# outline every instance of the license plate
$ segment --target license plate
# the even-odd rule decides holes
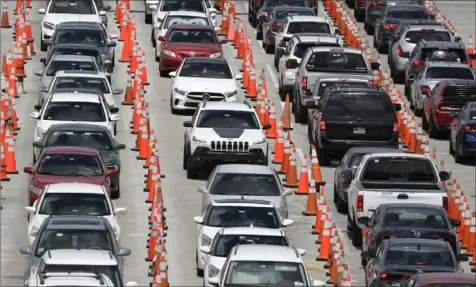
[[[354,134],[364,134],[366,133],[366,129],[361,127],[358,127],[353,129]]]

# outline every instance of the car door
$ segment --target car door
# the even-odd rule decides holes
[[[410,99],[413,104],[415,104],[417,100],[417,96],[418,98],[420,94],[420,88],[421,84],[424,79],[424,75],[426,70],[427,69],[421,70],[415,78],[415,81],[412,83],[411,88],[411,97]]]
[[[450,139],[449,139],[451,142],[453,147],[456,147],[457,143],[457,136],[461,127],[464,123],[465,113],[465,108],[468,106],[465,106],[460,112],[458,116],[454,118],[451,124]]]
[[[375,252],[376,245],[376,236],[378,224],[380,222],[381,216],[381,210],[379,207],[374,214],[372,216],[367,227],[365,227],[366,231],[366,235],[364,238],[366,241],[366,245],[368,249],[372,252]]]
[[[428,121],[429,117],[430,118],[432,107],[432,98],[439,90],[441,86],[439,82],[433,89],[431,92],[431,94],[425,97],[423,101],[424,111],[424,115]]]
[[[342,176],[341,175],[343,170],[346,169],[347,163],[349,156],[347,153],[342,159],[338,165],[335,170],[334,183],[335,188],[336,186],[337,191],[340,191],[341,187],[340,182],[341,184],[342,178]],[[315,86],[314,89],[316,88]]]
[[[382,257],[383,249],[383,245],[378,248],[378,249],[374,258],[371,258],[367,264],[366,269],[366,274],[369,285],[371,285],[370,283],[376,279],[378,278],[378,268]]]

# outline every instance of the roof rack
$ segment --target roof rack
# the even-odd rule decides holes
[[[63,274],[48,275],[47,273],[43,272],[39,274],[39,280],[40,285],[44,285],[45,284],[44,280],[50,277],[57,277],[66,276]],[[100,281],[100,285],[105,285],[104,279],[101,273],[94,273],[94,275],[90,275],[82,274],[76,276],[87,277],[89,277],[94,278]],[[68,276],[72,275],[72,272],[68,272],[67,275]]]

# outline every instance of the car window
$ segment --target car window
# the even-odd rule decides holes
[[[165,0],[161,11],[178,11],[182,10],[189,11],[206,12],[201,1],[183,0]]]
[[[430,41],[451,41],[451,36],[448,32],[444,31],[435,31],[423,30],[420,30],[416,31],[408,31],[405,35],[405,42],[410,43],[417,43],[421,40]]]
[[[476,287],[476,283],[431,283],[424,286],[428,287]],[[417,287],[416,284],[415,287]],[[419,287],[419,285],[417,286]]]
[[[301,263],[287,262],[255,261],[240,261],[231,261],[229,270],[228,270],[225,282],[226,286],[232,286],[236,285],[241,286],[253,286],[268,285],[277,286],[275,285],[284,286],[307,286],[307,281],[303,265]]]
[[[105,194],[75,193],[46,193],[39,209],[39,214],[48,215],[82,215],[101,216],[110,215],[110,211],[107,199]]]
[[[205,18],[201,17],[185,16],[169,16],[163,27],[164,29],[168,29],[171,26],[175,24],[184,24],[203,25],[210,25],[209,21]]]
[[[423,10],[389,10],[391,11],[387,11],[387,18],[410,19],[429,19],[429,16],[427,12]]]
[[[297,45],[294,51],[294,56],[298,58],[303,58],[307,49],[311,47],[320,46],[334,47],[338,47],[342,46],[338,43],[318,42],[316,43],[301,43]]]
[[[452,251],[442,246],[419,244],[421,245],[409,245],[399,244],[394,246],[390,246],[385,255],[385,259],[384,260],[386,265],[393,265],[427,266],[436,266],[455,267],[455,262],[453,258]]]
[[[423,60],[430,61],[443,61],[456,62],[467,61],[466,52],[462,49],[446,48],[442,47],[444,48],[424,48],[422,52],[422,56]]]
[[[198,43],[209,44],[216,44],[217,40],[215,36],[213,31],[204,29],[173,29],[170,33],[167,41],[170,42]]]
[[[269,245],[284,246],[288,246],[288,243],[285,237],[281,236],[252,235],[223,235],[218,238],[216,243],[212,246],[211,255],[219,257],[227,257],[231,249],[238,244],[243,245],[252,244]]]
[[[57,71],[66,70],[88,71],[97,71],[97,68],[94,62],[80,61],[63,61],[55,60],[50,63],[50,64],[46,72],[46,76],[54,76]]]
[[[274,208],[268,207],[258,207],[236,206],[213,206],[205,220],[205,225],[213,227],[251,227],[249,226],[258,227],[271,228],[275,229],[281,227],[279,215],[276,214]]]
[[[442,214],[430,209],[401,208],[397,209],[392,209],[387,212],[384,224],[385,227],[397,227],[420,228],[448,229],[447,221]]]
[[[44,139],[43,145],[44,147],[67,146],[71,146],[86,147],[94,149],[101,151],[114,151],[115,149],[114,145],[110,136],[106,131],[89,132],[83,131],[77,130],[79,131],[58,131],[52,132],[48,134],[47,138]]]
[[[310,71],[317,70],[327,71],[332,72],[348,71],[354,73],[367,73],[367,68],[365,60],[361,54],[352,53],[334,52],[324,51],[322,52],[316,52],[311,55],[306,65],[306,69]]]
[[[344,93],[336,91],[332,93],[330,96],[324,112],[328,115],[336,116],[364,118],[366,117],[381,118],[395,118],[395,112],[392,104],[389,98],[386,94],[380,93]]]
[[[39,269],[38,272],[45,273],[73,273],[78,272],[98,274],[103,274],[107,276],[115,284],[112,286],[123,286],[123,285],[118,265],[109,265],[105,266],[101,265],[62,265],[44,264],[42,269]]]
[[[93,57],[96,61],[97,63],[101,63],[102,59],[98,50],[85,50],[81,49],[81,50],[70,48],[61,48],[57,47],[59,48],[52,48],[54,49],[50,56],[50,58],[54,55],[82,55],[89,56]]]
[[[49,11],[49,13],[64,14],[96,14],[94,7],[93,1],[87,0],[54,0],[51,4]]]
[[[91,30],[69,29],[62,29],[57,31],[57,35],[55,36],[55,40],[54,44],[80,44],[91,45],[97,47],[101,47],[106,44],[106,40],[103,34],[100,30]]]
[[[281,10],[276,12],[275,15],[275,19],[280,20],[285,19],[289,16],[295,16],[300,15],[307,16],[311,16],[315,15],[314,11],[307,9],[300,10],[296,10],[292,9],[294,10]]]
[[[425,76],[426,78],[435,79],[461,79],[474,80],[474,75],[471,69],[470,68],[454,67],[430,67],[427,71]]]
[[[218,62],[213,63],[209,62],[193,62],[189,61],[184,63],[180,71],[179,77],[193,77],[206,78],[229,79],[233,79],[233,76],[227,63],[223,62],[218,63]]]
[[[291,22],[288,27],[287,30],[287,34],[292,34],[308,32],[313,33],[323,33],[330,34],[331,30],[330,25],[326,22]]]
[[[51,91],[57,89],[70,88],[68,89],[77,88],[79,89],[87,87],[89,89],[90,89],[99,91],[104,94],[108,94],[112,92],[109,90],[109,85],[106,78],[99,78],[81,77],[75,76],[77,77],[59,77],[57,78],[53,87]]]
[[[266,2],[265,3],[267,7],[286,6],[306,6],[306,0],[266,0]]]
[[[364,155],[366,155],[366,153],[355,153],[353,154],[352,154],[348,162],[348,168],[351,168],[359,166],[360,162],[361,162]]]
[[[396,157],[389,158],[385,157],[377,157],[368,160],[363,173],[362,180],[375,181],[394,181],[398,180],[418,182],[436,182],[437,178],[434,173],[431,161],[427,159]]]
[[[47,154],[42,158],[37,171],[38,174],[48,175],[65,176],[82,176],[86,177],[97,176],[103,176],[103,171],[101,167],[100,161],[98,157],[90,155],[72,154]]]
[[[363,82],[356,82],[348,81],[348,80],[344,78],[342,79],[331,81],[321,81],[318,87],[319,91],[318,92],[317,97],[320,98],[323,96],[326,89],[327,88],[334,86],[337,84],[341,84],[345,83],[346,86],[353,87],[368,87],[368,83],[367,81]]]
[[[273,174],[265,175],[267,174],[252,174],[230,173],[218,173],[215,178],[210,191],[210,194],[230,195],[240,195],[263,196],[280,196],[280,189]]]
[[[93,122],[105,122],[107,119],[102,105],[98,103],[76,102],[50,102],[46,108],[43,118],[43,120],[60,121],[70,121]]]
[[[224,128],[247,129],[260,129],[259,123],[254,113],[245,111],[231,111],[209,110],[205,110],[201,112],[199,117],[197,121],[196,127],[205,128]]]

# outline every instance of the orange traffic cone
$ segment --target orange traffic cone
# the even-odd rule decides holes
[[[307,156],[308,155],[304,154],[303,161],[301,167],[301,172],[299,180],[299,184],[297,189],[294,194],[301,195],[306,195],[310,192],[309,189],[309,177],[308,173]]]
[[[272,103],[271,101],[270,112],[269,120],[268,122],[271,126],[266,132],[266,137],[271,139],[275,139],[277,136],[276,109],[276,105],[274,101]]]
[[[149,143],[149,136],[146,125],[144,125],[140,128],[142,129],[139,141],[139,154],[137,157],[138,160],[146,160],[147,156],[148,147]]]
[[[132,78],[132,74],[131,76],[129,73],[128,78],[126,85],[124,100],[122,103],[122,105],[132,105],[134,104],[133,89]]]
[[[274,158],[272,162],[274,164],[280,164],[283,162],[284,154],[284,131],[282,125],[282,118],[278,123],[278,136],[276,142],[275,140],[274,149]]]
[[[9,174],[17,174],[19,173],[16,166],[15,145],[15,140],[13,135],[11,134],[10,129],[7,129],[6,132],[4,142],[4,148],[6,167],[6,173]]]
[[[4,0],[3,3],[2,9],[1,22],[1,28],[9,28],[13,27],[9,24],[9,20],[8,9],[7,0]]]
[[[311,178],[311,185],[308,194],[306,206],[306,210],[301,213],[306,216],[312,216],[317,215],[318,209],[318,203],[315,185],[313,180]]]
[[[283,126],[285,131],[288,130],[292,130],[291,117],[290,100],[289,95],[290,94],[286,95],[285,102],[283,110]]]
[[[294,145],[294,143],[292,146],[289,164],[286,174],[284,186],[290,188],[296,188],[298,187],[297,174],[297,170],[296,149]]]
[[[283,162],[282,162],[280,171],[277,173],[282,174],[286,174],[290,161],[291,148],[292,148],[291,144],[289,139],[285,139],[284,146],[284,151]]]
[[[256,71],[254,66],[255,65],[251,66],[250,78],[249,80],[248,87],[247,91],[246,98],[255,99],[257,98],[257,92]]]
[[[312,145],[311,156],[311,174],[313,179],[317,182],[321,182],[323,181],[319,163],[316,149],[314,145]]]
[[[330,242],[331,232],[332,226],[329,217],[327,216],[324,224],[324,228],[322,234],[322,239],[320,244],[321,244],[319,251],[319,255],[316,259],[316,261],[327,261],[329,255],[330,247]]]

